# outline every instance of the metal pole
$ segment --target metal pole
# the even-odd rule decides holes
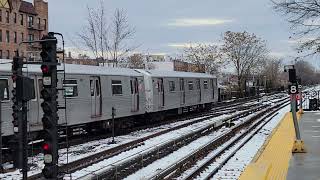
[[[303,110],[303,102],[302,93],[302,89],[300,89],[300,110]]]
[[[291,108],[293,120],[295,129],[296,138],[297,140],[301,140],[299,128],[297,120],[296,111],[296,94],[291,94]]]
[[[27,101],[23,101],[22,104],[22,146],[23,150],[22,154],[22,164],[23,180],[27,180],[28,164],[28,153],[27,140],[28,142],[27,135]]]
[[[115,137],[114,121],[115,112],[115,108],[113,106],[112,109],[112,143],[115,143],[114,137]]]
[[[1,174],[3,171],[3,167],[2,162],[3,164],[2,157],[2,102],[0,98],[0,170]]]

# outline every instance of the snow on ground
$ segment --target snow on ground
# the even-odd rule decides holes
[[[126,178],[127,180],[136,179],[149,179],[160,171],[166,169],[176,162],[178,162],[185,158],[188,155],[194,152],[198,149],[213,141],[219,136],[229,130],[229,128],[222,127],[222,128],[208,135],[201,137],[187,145],[181,148],[165,157],[158,160],[143,168],[131,175]],[[258,113],[254,113],[244,118],[242,118],[237,121],[235,121],[236,124],[240,122],[247,121],[245,120],[249,119]]]
[[[277,115],[257,133],[254,137],[239,150],[225,165],[212,179],[225,179],[223,178],[232,179],[238,179],[246,167],[252,160],[255,155],[259,150],[262,146],[273,130],[279,123],[287,112],[291,109],[289,105],[280,110],[278,115]]]
[[[89,142],[82,144],[70,147],[68,157],[69,162],[77,160],[105,150],[113,148],[122,144],[124,144],[140,138],[145,137],[170,128],[193,121],[200,119],[201,118],[196,118],[188,120],[181,121],[164,125],[157,127],[133,132],[127,135],[119,136],[115,137],[116,144],[110,144],[113,138],[108,138]],[[28,170],[28,175],[32,175],[35,174],[40,173],[44,166],[43,161],[43,154],[41,153],[33,157],[28,157],[28,161],[31,166],[29,172]],[[23,176],[19,169],[11,172],[0,174],[0,179],[6,179],[11,180],[19,179]],[[59,149],[59,164],[67,163],[67,149]],[[6,167],[12,167],[12,164],[5,164]],[[228,116],[219,116],[219,118],[223,118]]]
[[[139,156],[143,153],[159,147],[160,146],[175,139],[177,139],[185,135],[190,133],[192,131],[196,131],[216,122],[217,121],[231,116],[239,113],[235,113],[228,115],[224,115],[207,120],[194,124],[190,125],[190,126],[173,131],[156,137],[148,140],[144,141],[144,145],[138,147],[134,149],[121,153],[118,155],[104,160],[86,168],[80,170],[72,174],[72,179],[80,178],[81,177],[87,174],[89,174],[93,173],[97,171],[103,171],[110,168],[122,163],[122,162],[135,157]]]

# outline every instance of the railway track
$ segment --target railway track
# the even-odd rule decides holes
[[[61,173],[72,172],[73,172],[84,167],[86,167],[103,160],[117,155],[126,151],[128,151],[138,147],[144,144],[143,142],[149,139],[162,135],[181,128],[186,127],[199,122],[207,120],[211,118],[219,116],[226,113],[226,109],[222,112],[217,112],[215,113],[211,112],[204,117],[202,118],[197,117],[198,119],[167,129],[151,135],[144,137],[116,147],[93,155],[88,157],[77,160],[65,165],[60,166],[59,169]],[[239,110],[243,110],[251,108],[255,106],[257,106],[257,104],[253,105],[245,106],[238,107],[238,109]],[[28,179],[39,179],[43,176],[40,174],[36,174],[34,175],[29,177]],[[229,113],[234,113],[234,112],[238,110],[234,107]],[[238,115],[233,117],[237,119]]]
[[[99,178],[107,179],[109,178],[114,179],[123,178],[133,173],[143,167],[148,165],[156,160],[166,156],[176,150],[201,137],[209,134],[219,128],[223,125],[225,121],[232,121],[249,115],[262,109],[267,107],[266,105],[264,106],[257,107],[237,114],[218,122],[215,122],[202,128],[193,131],[193,132],[170,141],[164,142],[155,147],[148,148],[145,150],[132,155],[131,156],[116,162],[110,165],[104,169],[92,174],[87,175],[80,178],[88,179],[100,177]]]
[[[257,120],[249,125],[244,132],[239,133],[239,127],[243,126],[245,122],[236,126],[231,130],[222,136],[229,136],[231,135],[235,138],[229,139],[219,137],[210,143],[208,143],[206,147],[201,148],[196,152],[187,156],[183,161],[181,161],[167,169],[163,170],[163,171],[150,179],[169,179],[174,177],[178,177],[186,169],[181,169],[181,167],[195,167],[192,171],[182,177],[178,178],[179,179],[188,180],[200,178],[198,179],[210,180],[218,171],[222,169],[227,162],[248,142],[268,123],[272,120],[273,117],[277,115],[277,111],[288,104],[284,104],[277,107],[260,118],[253,117]],[[208,173],[206,173],[207,167],[215,165],[214,168],[211,168]],[[217,144],[223,148],[217,149]],[[200,174],[204,174],[199,178]],[[193,160],[197,159],[198,161]],[[208,154],[213,153],[210,155]]]
[[[202,113],[196,112],[189,114],[184,114],[179,116],[175,116],[167,118],[167,120],[159,122],[152,123],[128,129],[126,132],[121,132],[116,135],[124,135],[128,133],[145,129],[152,128],[167,124],[176,122],[181,121],[198,118],[205,116],[217,116],[223,113],[232,112],[238,111],[249,107],[251,106],[246,106],[236,107],[234,106],[239,106],[244,103],[249,103],[255,101],[254,97],[250,98],[242,98],[226,102],[220,102],[215,105],[211,110]],[[68,145],[65,141],[65,137],[61,137],[59,148],[61,149],[85,143],[102,139],[108,138],[112,136],[111,132],[107,133],[99,133],[91,135],[89,134],[82,134],[76,135],[69,137]],[[35,140],[29,143],[29,154],[36,155],[42,152],[41,145],[42,147],[42,140]],[[4,162],[8,162],[12,161],[11,153],[10,148],[4,148],[3,152],[5,159],[3,159]]]

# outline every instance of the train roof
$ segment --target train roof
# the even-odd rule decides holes
[[[216,78],[216,76],[210,74],[202,73],[186,72],[176,71],[172,71],[154,70],[140,70],[138,71],[148,75],[152,77],[168,77],[189,78]]]
[[[142,76],[142,74],[132,69],[124,68],[117,68],[107,67],[97,66],[83,65],[69,64],[65,64],[65,72],[68,74],[76,74],[97,75],[104,75],[125,76]],[[0,71],[4,71],[6,72],[11,71],[12,63],[11,65],[12,60],[5,59],[1,59],[0,62]],[[40,66],[41,65],[33,65],[27,64],[29,65],[23,65],[28,68],[23,70],[31,73],[33,72],[37,73],[41,73]],[[63,65],[60,65],[59,67],[58,65],[58,69],[63,69]]]

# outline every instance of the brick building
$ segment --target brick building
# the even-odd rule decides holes
[[[42,35],[47,34],[48,30],[48,2],[41,0],[34,0],[33,3],[28,2],[20,0],[0,0],[0,58],[6,58],[11,59],[17,54],[17,50],[19,45],[22,41],[29,41],[41,39]],[[19,48],[19,55],[21,56],[30,58],[39,57],[40,48],[40,44],[22,44]]]

